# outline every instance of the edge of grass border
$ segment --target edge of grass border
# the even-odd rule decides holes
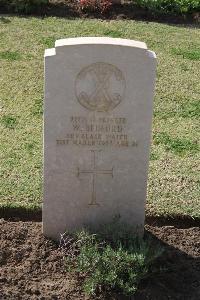
[[[41,205],[33,204],[35,205],[22,206],[14,204],[9,204],[11,205],[5,204],[0,204],[0,218],[2,218],[6,220],[15,221],[38,221],[38,222],[42,221],[42,209]]]

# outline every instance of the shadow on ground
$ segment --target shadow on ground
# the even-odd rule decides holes
[[[200,228],[196,227],[184,229],[178,229],[172,226],[155,227],[146,225],[145,236],[151,237],[156,244],[160,243],[164,250],[162,256],[158,258],[153,268],[151,273],[140,285],[138,290],[135,295],[131,297],[126,297],[117,295],[112,299],[123,300],[179,300],[195,300],[200,299]],[[155,268],[156,272],[153,272]]]
[[[166,226],[173,226],[177,228],[181,228],[200,227],[200,218],[192,218],[188,216],[175,215],[173,216],[149,216],[147,213],[146,220],[146,224],[153,226],[159,226],[157,227]],[[40,208],[32,208],[32,209],[21,207],[0,207],[0,218],[4,218],[5,220],[16,221],[38,221],[38,222],[42,221],[42,209]]]

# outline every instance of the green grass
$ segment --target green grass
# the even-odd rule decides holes
[[[16,60],[20,60],[21,56],[20,53],[16,52],[18,51],[13,52],[9,51],[3,51],[1,52],[0,53],[0,59],[9,60],[11,61]]]
[[[161,132],[154,136],[154,141],[155,145],[157,145],[161,144],[165,146],[165,150],[171,151],[172,152],[177,155],[186,155],[189,153],[199,152],[199,146],[197,142],[198,141],[193,142],[188,139],[173,138],[164,132]]]
[[[172,48],[172,53],[174,53],[176,55],[181,55],[183,58],[191,60],[200,60],[200,48],[198,49],[194,48],[196,49],[188,49]]]
[[[1,136],[1,142],[0,146],[1,160],[0,206],[31,207],[41,207],[42,195],[42,118],[43,82],[44,78],[43,69],[43,57],[45,48],[53,47],[56,39],[83,36],[106,36],[126,38],[145,41],[149,48],[156,52],[158,59],[158,63],[153,126],[153,139],[151,151],[147,203],[147,214],[152,215],[184,215],[194,217],[200,217],[199,197],[200,193],[199,148],[200,127],[199,123],[200,109],[200,62],[199,58],[200,40],[200,30],[192,27],[187,28],[153,23],[129,21],[73,20],[51,17],[43,19],[39,18],[7,17],[0,25],[0,92],[1,104],[0,108],[1,118],[0,124]]]
[[[1,124],[6,128],[12,129],[16,127],[17,122],[17,118],[12,116],[13,115],[2,115],[1,120]]]

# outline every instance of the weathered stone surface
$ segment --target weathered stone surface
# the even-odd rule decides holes
[[[147,49],[145,43],[122,39],[88,37],[60,40],[56,41],[55,48],[45,50],[45,98],[44,121],[44,193],[43,216],[43,228],[44,234],[55,239],[59,239],[59,234],[65,231],[79,229],[85,225],[94,226],[111,221],[114,216],[120,215],[122,220],[136,226],[143,226],[144,222],[147,177],[151,131],[153,95],[156,64],[155,54]]]

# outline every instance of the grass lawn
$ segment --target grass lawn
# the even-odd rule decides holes
[[[128,21],[72,20],[51,17],[47,18],[0,17],[0,97],[1,101],[0,112],[1,119],[0,121],[1,141],[0,147],[1,161],[0,206],[5,207],[12,206],[32,208],[41,207],[42,197],[42,113],[43,91],[43,59],[44,49],[53,47],[56,39],[83,36],[105,36],[126,38],[145,41],[150,49],[156,52],[158,59],[158,64],[153,126],[153,139],[151,153],[147,205],[147,215],[168,215],[175,216],[180,214],[195,217],[200,217],[199,197],[200,193],[200,148],[199,144],[200,134],[200,29],[179,27],[154,23]]]

